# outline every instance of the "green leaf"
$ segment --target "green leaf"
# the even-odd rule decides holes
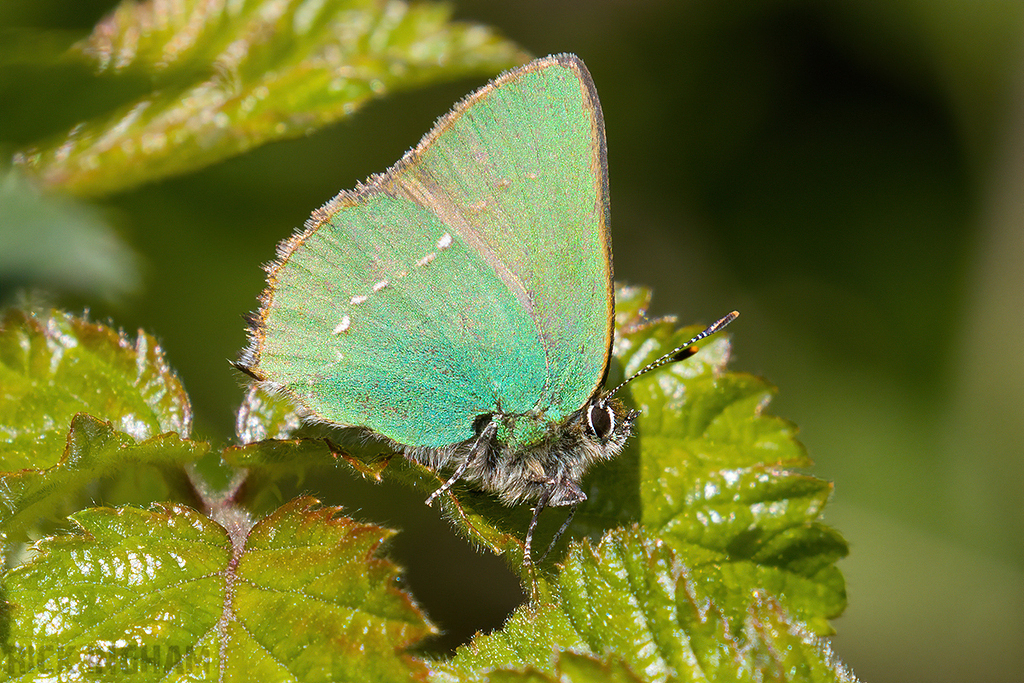
[[[4,399],[0,405],[0,434],[3,440],[2,465],[6,470],[53,465],[64,451],[66,433],[72,417],[81,411],[113,422],[119,430],[139,441],[171,430],[188,437],[192,420],[191,407],[182,385],[170,369],[156,340],[142,331],[134,342],[108,327],[58,311],[45,315],[10,309],[0,320],[0,381]]]
[[[36,558],[7,574],[7,664],[19,666],[12,677],[35,679],[48,671],[60,673],[69,680],[96,680],[99,674],[120,675],[141,681],[186,680],[403,681],[424,679],[425,665],[401,651],[433,630],[410,599],[396,587],[396,568],[375,555],[393,532],[338,516],[338,508],[321,508],[314,499],[296,499],[254,525],[240,509],[224,510],[219,524],[185,506],[85,510],[72,516],[78,532],[40,541]]]
[[[283,394],[270,392],[259,386],[251,386],[239,409],[236,421],[236,434],[241,445],[225,448],[224,459],[234,466],[262,470],[264,474],[273,478],[285,474],[294,474],[301,468],[346,465],[355,473],[378,481],[391,458],[397,455],[391,447],[378,441],[368,440],[362,430],[337,429],[313,423],[305,423],[294,403]]]
[[[104,498],[147,502],[159,497],[167,497],[170,489],[187,492],[189,484],[181,468],[205,454],[209,449],[208,444],[181,439],[176,433],[171,432],[140,441],[114,429],[111,424],[84,414],[78,414],[72,419],[63,455],[53,466],[0,472],[0,528],[8,533],[26,528],[38,517],[46,515],[63,515],[80,507],[87,499],[96,497],[95,491],[76,495],[77,490],[103,477],[113,478],[107,485],[128,490],[120,495],[106,494]]]
[[[635,433],[642,453],[640,474],[641,524],[677,549],[710,595],[742,586],[767,590],[819,635],[833,632],[827,619],[840,615],[846,604],[844,579],[834,563],[848,553],[845,539],[818,520],[832,490],[832,484],[793,470],[811,465],[791,423],[762,412],[777,390],[759,377],[723,371],[728,357],[728,341],[722,338],[709,340],[694,357],[637,379],[629,388],[640,414]],[[699,331],[697,327],[675,331],[668,320],[642,325],[639,308],[630,334],[623,335],[630,349],[621,355],[630,374]],[[736,625],[744,618],[746,607],[738,603],[727,613]]]
[[[303,427],[302,419],[292,402],[280,394],[271,393],[255,385],[249,388],[237,413],[236,422],[236,435],[240,444],[249,444],[269,439],[289,439]]]
[[[476,637],[434,676],[434,681],[603,680],[665,682],[674,681],[854,681],[854,677],[836,662],[826,643],[804,629],[766,592],[737,587],[720,596],[709,595],[673,547],[635,526],[610,532],[596,548],[585,542],[573,545],[562,569],[550,582],[543,581],[540,602],[517,610],[501,631]],[[745,605],[739,630],[735,630],[722,611],[723,600]]]
[[[122,473],[131,478],[147,471],[129,468],[128,464],[170,468],[169,478],[182,477],[180,467],[206,452],[209,446],[181,439],[191,428],[191,408],[183,387],[168,366],[162,351],[153,338],[141,332],[135,342],[107,327],[59,311],[44,315],[11,310],[0,321],[0,444],[0,527],[9,530],[29,524],[33,515],[44,514],[58,504],[73,505],[72,495],[74,488],[104,476]]]
[[[555,658],[553,674],[545,673],[528,666],[525,671],[513,670],[501,670],[490,673],[485,679],[489,683],[642,683],[642,679],[634,674],[621,660],[609,657],[609,661],[603,661],[596,657],[567,652],[561,652]]]
[[[77,195],[92,196],[120,191],[153,180],[194,170],[273,140],[298,137],[351,114],[368,101],[394,91],[470,75],[488,75],[526,60],[525,54],[484,26],[450,21],[450,7],[434,3],[407,4],[393,0],[230,0],[166,2],[126,0],[85,39],[73,48],[69,57],[90,62],[100,73],[143,76],[153,82],[152,90],[95,118],[75,125],[66,133],[17,153],[15,158],[49,186],[58,186]]]
[[[356,436],[338,443],[345,431],[325,429],[315,424],[304,424],[294,404],[282,394],[269,392],[258,386],[251,386],[247,392],[236,418],[236,434],[241,445],[227,447],[222,453],[223,461],[235,468],[246,468],[246,483],[241,492],[242,498],[238,500],[252,510],[264,511],[278,503],[276,486],[283,479],[296,479],[300,484],[318,470],[340,468],[355,476],[360,476],[379,481],[390,459],[395,456],[391,449]]]

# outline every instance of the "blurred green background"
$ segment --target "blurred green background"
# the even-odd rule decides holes
[[[599,88],[607,124],[616,278],[655,288],[655,313],[679,315],[681,322],[707,322],[736,307],[733,368],[764,375],[782,389],[771,411],[798,423],[819,475],[835,481],[837,492],[825,516],[851,543],[851,556],[840,564],[848,580],[849,609],[836,623],[835,650],[867,681],[1021,681],[1024,669],[1024,100],[1024,3],[1013,1],[758,0],[751,2],[533,0],[513,3],[461,0],[456,17],[491,24],[535,55],[571,51],[585,59]],[[198,435],[228,442],[243,384],[227,363],[245,343],[241,314],[254,308],[274,246],[329,197],[393,163],[458,99],[484,82],[478,78],[406,93],[371,104],[353,118],[303,139],[273,144],[205,170],[106,199],[98,208],[135,252],[141,276],[130,292],[113,282],[107,301],[75,294],[58,283],[53,302],[158,335],[194,399]],[[499,560],[473,554],[411,492],[368,486],[355,486],[341,502],[360,516],[404,528],[394,547],[414,592],[455,641],[498,624],[519,596]],[[38,136],[68,127],[66,97],[89,99],[74,70],[0,65],[0,148],[7,153]],[[0,27],[45,28],[55,42],[82,37],[114,4],[97,0],[6,0],[0,7]],[[379,512],[380,497],[403,499],[408,513]],[[0,282],[5,304],[22,283],[8,274]]]

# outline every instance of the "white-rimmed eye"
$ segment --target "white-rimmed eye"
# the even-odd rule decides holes
[[[602,439],[607,437],[615,430],[615,417],[613,412],[609,405],[604,401],[601,401],[590,404],[587,412],[589,427],[592,433]]]

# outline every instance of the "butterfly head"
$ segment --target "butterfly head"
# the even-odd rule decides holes
[[[599,462],[612,459],[620,453],[632,433],[635,420],[639,414],[605,392],[601,392],[592,398],[568,420],[560,438],[552,444],[552,470],[547,478],[548,497],[547,506],[573,505],[587,499],[580,487],[579,483],[590,466]]]

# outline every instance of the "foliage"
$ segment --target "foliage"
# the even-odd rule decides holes
[[[337,467],[359,476],[393,478],[428,493],[444,478],[391,452],[385,445],[348,438],[343,431],[314,435],[282,399],[253,389],[239,412],[239,442],[219,454],[236,471],[230,485],[217,490],[201,477],[199,463],[212,446],[189,438],[190,410],[187,397],[152,339],[141,332],[135,343],[99,324],[58,312],[29,314],[15,311],[5,316],[0,337],[0,378],[7,389],[0,411],[8,446],[3,451],[4,531],[12,538],[61,506],[72,507],[72,531],[36,542],[32,556],[5,574],[8,671],[30,678],[54,670],[87,677],[102,671],[143,676],[293,677],[297,680],[517,680],[689,680],[695,678],[750,680],[851,680],[818,637],[846,603],[843,582],[833,563],[846,552],[841,537],[818,520],[831,486],[788,468],[809,464],[788,423],[761,413],[773,389],[755,377],[725,371],[728,340],[712,339],[689,360],[651,373],[632,388],[632,400],[641,414],[630,450],[586,479],[589,497],[574,531],[602,539],[573,541],[533,577],[534,600],[517,611],[501,631],[479,636],[446,663],[412,655],[404,651],[434,628],[396,581],[397,568],[379,553],[392,531],[353,520],[309,497],[293,500],[259,521],[243,503],[281,478],[311,467]],[[459,531],[520,568],[527,509],[504,509],[494,498],[458,484],[441,505]],[[692,334],[693,328],[676,329],[670,320],[646,320],[647,291],[623,288],[619,293],[617,360],[631,370]],[[92,481],[155,466],[173,493],[191,486],[197,507],[166,503],[89,508],[84,491]]]
[[[650,373],[630,385],[625,397],[640,413],[634,437],[621,457],[595,469],[583,484],[588,497],[569,534],[535,573],[523,571],[523,537],[530,514],[459,483],[437,502],[458,531],[520,572],[533,595],[498,632],[478,636],[445,662],[408,649],[436,630],[405,589],[385,549],[393,531],[349,518],[340,509],[303,496],[262,515],[267,494],[284,478],[328,467],[360,477],[387,478],[429,494],[446,479],[359,434],[306,426],[284,399],[251,389],[237,415],[237,443],[222,447],[193,436],[191,401],[155,339],[142,331],[134,339],[85,317],[30,307],[9,310],[0,321],[0,520],[7,563],[0,637],[9,680],[375,680],[496,681],[853,680],[821,639],[845,604],[845,588],[834,562],[847,553],[843,538],[819,519],[832,485],[795,470],[810,465],[791,424],[763,413],[775,389],[757,377],[727,371],[728,339],[709,339],[691,359]],[[296,136],[349,114],[372,97],[444,78],[493,71],[525,59],[521,51],[486,28],[451,21],[444,6],[367,0],[175,2],[125,3],[60,58],[95,69],[97,79],[124,80],[124,100],[16,153],[0,204],[13,224],[43,208],[53,215],[52,240],[87,229],[103,234],[102,220],[67,196],[93,197],[190,171],[272,140]],[[617,291],[615,375],[630,374],[697,331],[646,317],[649,291],[628,287]],[[549,538],[562,520],[552,513],[543,518],[537,537]],[[126,264],[131,258],[114,246],[105,255]]]

